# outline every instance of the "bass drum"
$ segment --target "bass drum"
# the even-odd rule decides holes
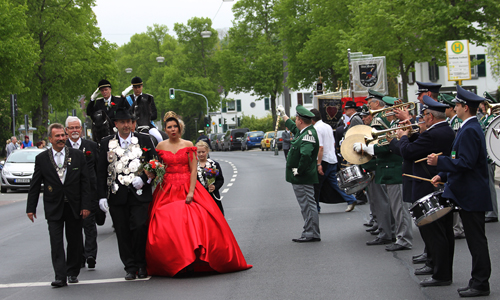
[[[489,156],[497,166],[500,166],[500,116],[498,116],[490,122],[486,129],[485,133],[485,137],[487,152]]]

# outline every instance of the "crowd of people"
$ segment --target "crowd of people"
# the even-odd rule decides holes
[[[366,105],[359,111],[355,102],[350,101],[345,104],[346,121],[343,129],[334,130],[323,122],[320,111],[297,106],[294,121],[287,116],[282,105],[276,111],[285,120],[286,137],[286,181],[291,183],[304,220],[303,230],[293,243],[321,242],[319,219],[321,194],[327,184],[347,206],[346,213],[353,211],[363,196],[367,197],[370,207],[370,219],[365,225],[376,239],[366,242],[368,246],[385,245],[386,252],[408,250],[413,247],[412,210],[425,197],[435,197],[447,200],[455,211],[418,226],[425,247],[423,253],[413,257],[413,262],[425,264],[415,271],[415,275],[432,275],[419,283],[424,287],[451,285],[455,238],[466,238],[472,258],[471,278],[466,287],[458,289],[459,296],[468,297],[489,295],[491,267],[485,230],[485,222],[498,222],[496,196],[493,179],[494,165],[487,155],[483,130],[494,119],[486,114],[477,119],[478,106],[486,100],[458,86],[455,98],[439,94],[440,84],[417,82],[420,114],[417,118],[408,110],[398,107],[390,109],[398,100],[370,90]],[[225,180],[219,163],[209,158],[210,146],[202,132],[196,144],[183,139],[184,122],[175,112],[167,112],[164,117],[166,140],[159,134],[155,144],[151,136],[136,132],[137,117],[131,109],[142,96],[150,106],[154,105],[153,97],[142,93],[142,81],[135,76],[132,85],[123,92],[121,98],[112,96],[110,82],[102,79],[87,108],[87,114],[103,111],[113,122],[115,132],[97,143],[82,139],[81,119],[69,116],[65,124],[52,124],[48,131],[51,148],[37,156],[27,204],[27,217],[33,222],[43,181],[45,216],[48,222],[55,279],[51,286],[58,287],[77,282],[81,267],[95,268],[97,261],[97,227],[109,211],[117,238],[119,253],[128,281],[153,275],[168,276],[186,276],[199,272],[231,272],[252,268],[247,263],[225,218],[219,191]],[[338,150],[341,143],[349,143],[351,131],[361,125],[386,131],[385,138],[372,143],[357,141],[349,145],[351,154],[369,157],[369,161],[359,166],[373,177],[362,192],[355,196],[340,187],[336,177],[340,165],[348,165]],[[63,237],[63,227],[66,227],[67,252],[65,257]],[[156,120],[156,111],[148,122]],[[149,128],[158,131],[152,122]],[[134,89],[133,97],[126,94]],[[100,92],[104,98],[96,98]]]

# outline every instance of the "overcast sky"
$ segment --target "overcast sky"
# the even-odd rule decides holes
[[[94,9],[100,29],[104,38],[120,46],[128,42],[133,34],[138,33],[146,32],[148,25],[152,27],[154,23],[168,26],[169,34],[174,35],[173,28],[175,23],[180,23],[187,24],[187,21],[193,17],[207,17],[212,19],[212,28],[217,29],[228,28],[232,26],[233,15],[231,8],[236,1],[232,2],[223,2],[223,0],[168,0],[164,1],[158,0],[141,0],[137,1],[125,0],[96,0],[96,5]]]

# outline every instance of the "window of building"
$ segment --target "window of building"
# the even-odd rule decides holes
[[[227,101],[227,111],[235,111],[236,107],[235,109],[235,101],[233,100],[229,101]]]
[[[408,84],[411,85],[415,84],[415,72],[409,72],[408,77]]]
[[[303,99],[304,104],[312,104],[313,96],[311,93],[303,93],[304,96]]]
[[[431,62],[428,63],[429,67],[429,79],[431,82],[435,82],[439,80],[439,67],[436,62],[436,60],[434,57]]]
[[[471,78],[487,77],[486,76],[486,59],[484,54],[480,54],[476,55],[470,55],[471,67]],[[477,64],[473,66],[473,62],[476,62],[480,60],[482,60],[480,64]]]
[[[269,98],[265,97],[267,98],[264,98],[265,110],[270,110],[270,105]]]
[[[241,112],[241,100],[239,99],[237,100],[236,101],[236,110],[237,112]]]

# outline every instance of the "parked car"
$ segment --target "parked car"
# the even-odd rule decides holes
[[[270,148],[272,139],[274,138],[274,131],[269,131],[265,133],[263,138],[261,142],[261,150],[264,151],[264,150],[268,151]]]
[[[213,151],[220,151],[218,144],[220,139],[224,134],[222,133],[216,133],[218,134],[214,134],[213,138],[210,139],[212,150]]]
[[[279,130],[277,133],[277,137],[276,139],[278,147],[278,150],[281,150],[283,145],[283,140],[282,135],[284,131],[285,130]],[[274,145],[271,145],[271,150],[274,150]],[[270,142],[273,143],[273,140]]]
[[[33,175],[35,164],[35,157],[46,149],[29,148],[31,149],[23,149],[12,152],[7,159],[1,172],[1,193],[6,193],[8,189],[14,190],[21,189],[28,189]]]
[[[244,151],[244,150],[248,150],[255,147],[260,147],[260,144],[262,139],[264,135],[264,131],[252,131],[250,132],[246,132],[243,137],[242,139],[241,146],[241,150]]]
[[[227,131],[226,132],[224,136],[223,150],[225,151],[227,150],[231,151],[235,149],[240,149],[241,147],[241,138],[242,140],[244,134],[250,130],[247,128],[240,128],[238,129],[231,129]]]
[[[212,151],[214,150],[213,146],[212,145],[212,140],[214,140],[217,134],[215,133],[210,133],[209,135],[208,133],[208,137],[210,142],[209,146]]]
[[[218,148],[217,151],[224,151],[224,134],[218,139],[217,148]]]

